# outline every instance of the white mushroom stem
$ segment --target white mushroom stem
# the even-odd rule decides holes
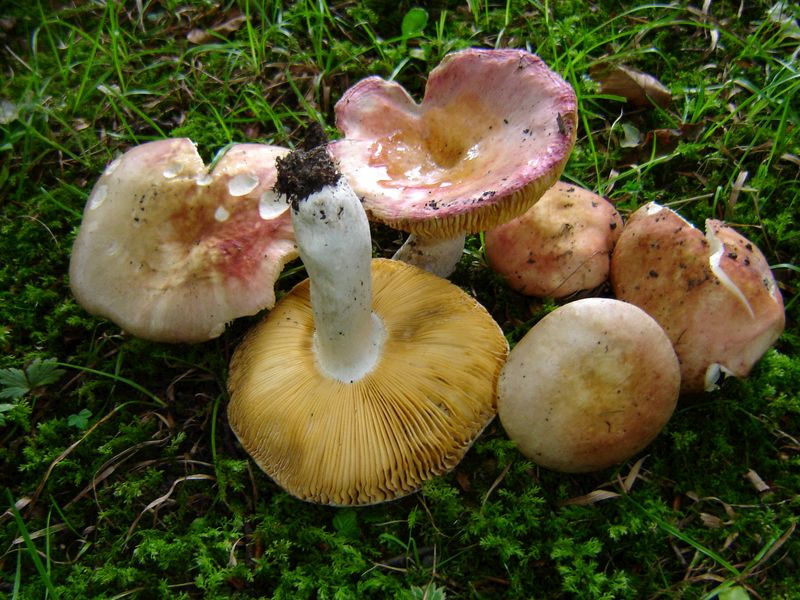
[[[438,276],[445,278],[452,274],[463,253],[466,234],[462,233],[450,238],[441,239],[424,237],[412,233],[392,258],[421,268]]]
[[[371,310],[372,293],[371,284],[371,242],[369,224],[362,205],[344,178],[340,177],[335,185],[328,185],[298,202],[292,212],[292,220],[299,253],[310,279],[310,295],[315,325],[314,350],[320,369],[328,375],[345,383],[351,383],[360,379],[375,367],[381,354],[385,332],[381,321]]]

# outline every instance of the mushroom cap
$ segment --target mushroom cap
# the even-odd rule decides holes
[[[395,228],[430,237],[451,237],[459,233],[481,231],[521,214],[558,180],[576,139],[577,101],[573,88],[536,56],[518,49],[469,49],[449,54],[430,73],[422,102],[418,105],[399,84],[370,76],[349,89],[336,104],[336,124],[346,137],[330,144],[329,149],[358,195],[364,198],[364,206],[370,218]]]
[[[454,468],[496,412],[496,382],[509,347],[498,325],[478,302],[448,281],[396,260],[372,259],[373,310],[386,327],[383,353],[374,369],[355,382],[345,383],[325,375],[318,367],[312,348],[314,329],[308,279],[295,287],[240,344],[231,361],[228,385],[231,398],[228,410],[229,423],[244,447],[260,467],[289,493],[303,500],[332,505],[364,505],[390,500],[417,490],[425,480]]]
[[[521,216],[487,231],[485,235],[486,254],[491,267],[504,277],[509,286],[520,293],[532,296],[562,298],[581,290],[592,289],[607,281],[611,251],[622,230],[622,219],[611,203],[597,194],[568,182],[559,181]]]
[[[274,283],[285,264],[297,256],[288,205],[278,199],[271,189],[276,179],[275,159],[289,151],[285,148],[256,144],[232,145],[209,173],[190,139],[180,138],[145,143],[129,150],[108,165],[89,196],[70,260],[70,284],[77,301],[91,313],[108,318],[130,333],[145,339],[169,342],[201,342],[221,335],[228,321],[275,305]]]
[[[713,389],[721,372],[740,377],[747,376],[754,364],[779,337],[786,323],[782,297],[765,258],[758,248],[734,230],[717,220],[706,220],[706,235],[669,208],[651,202],[633,213],[626,224],[612,255],[610,278],[616,297],[640,306],[660,323],[671,339],[681,363],[682,392],[696,392]]]
[[[657,322],[636,306],[618,300],[603,298],[586,298],[563,305],[539,321],[514,347],[502,372],[498,386],[498,413],[503,427],[522,453],[543,467],[564,472],[585,472],[599,470],[628,459],[652,441],[671,417],[677,402],[680,384],[679,364],[669,339]]]

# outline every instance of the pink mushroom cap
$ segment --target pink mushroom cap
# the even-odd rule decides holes
[[[396,228],[433,238],[478,232],[521,214],[558,180],[576,139],[577,101],[573,88],[534,55],[519,49],[469,49],[449,54],[430,73],[422,102],[417,104],[401,85],[375,76],[364,79],[348,90],[336,104],[336,122],[345,137],[329,145],[329,150],[363,203],[370,218]]]
[[[181,138],[156,141],[135,146],[109,164],[95,185],[85,206],[82,222],[73,247],[70,264],[70,284],[77,301],[90,313],[108,318],[133,335],[151,340],[170,342],[201,342],[221,335],[228,321],[275,305],[274,283],[286,263],[297,256],[288,205],[271,192],[276,178],[275,160],[289,151],[283,148],[257,144],[232,145],[209,173],[191,140]]]
[[[706,235],[669,208],[650,202],[631,215],[612,254],[611,281],[616,297],[641,307],[658,321],[668,334],[681,362],[682,392],[696,392],[714,389],[721,373],[738,377],[746,377],[753,366],[782,333],[785,323],[783,300],[775,280],[761,251],[739,233],[717,220],[706,220]]]
[[[608,279],[611,251],[622,230],[622,219],[612,204],[597,194],[568,182],[559,181],[521,216],[487,231],[485,237],[486,252],[490,267],[503,276],[511,288],[521,293],[532,296],[562,298],[581,290],[593,289]]]

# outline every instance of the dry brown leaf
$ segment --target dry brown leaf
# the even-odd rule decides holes
[[[700,517],[704,525],[709,528],[716,529],[723,527],[723,521],[718,517],[714,515],[707,513],[701,512]]]
[[[187,35],[188,41],[194,44],[201,44],[206,43],[215,39],[219,36],[237,31],[246,22],[247,17],[243,15],[238,15],[234,17],[214,26],[210,29],[206,30],[197,28],[191,30]]]
[[[611,66],[601,64],[590,69],[590,76],[600,84],[600,91],[605,94],[617,95],[623,97],[630,103],[637,106],[648,107],[654,104],[664,108],[671,102],[672,96],[670,90],[654,77],[650,75],[623,65]]]
[[[571,498],[558,503],[559,506],[585,506],[594,504],[598,502],[618,497],[621,495],[613,491],[598,489],[585,495]]]
[[[749,469],[745,475],[745,478],[751,483],[758,493],[768,492],[771,488],[753,469]]]

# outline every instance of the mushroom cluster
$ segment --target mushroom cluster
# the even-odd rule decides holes
[[[512,350],[500,378],[497,407],[502,424],[521,452],[542,466],[568,473],[597,470],[628,459],[647,445],[667,423],[680,394],[714,389],[720,374],[744,377],[783,331],[785,317],[781,293],[761,251],[740,234],[717,220],[707,220],[705,235],[672,210],[650,202],[633,213],[617,235],[610,263],[610,277],[615,299],[587,298],[562,305],[531,328]],[[531,258],[540,246],[560,252],[543,227],[534,227],[530,214],[507,228],[527,243]],[[514,236],[505,232],[487,240],[487,254],[497,258],[497,242],[512,244]],[[508,285],[523,279],[513,273]],[[524,229],[531,230],[530,241],[525,239]]]
[[[647,445],[668,421],[680,393],[712,389],[721,373],[744,376],[784,329],[783,300],[763,255],[752,243],[719,221],[708,220],[705,235],[671,210],[651,203],[636,211],[624,226],[618,211],[601,196],[559,180],[576,138],[577,100],[571,87],[534,55],[519,49],[470,49],[448,55],[430,75],[420,104],[396,83],[370,76],[347,91],[336,105],[336,122],[344,137],[329,144],[315,134],[301,151],[258,144],[232,145],[209,170],[188,139],[170,139],[136,146],[108,165],[89,196],[70,260],[70,280],[75,297],[89,311],[109,318],[133,335],[157,341],[198,342],[220,336],[230,319],[272,309],[236,349],[230,365],[228,419],[235,434],[260,467],[291,494],[303,500],[334,505],[366,505],[414,492],[429,478],[452,469],[498,411],[505,430],[524,454],[546,468],[572,472],[593,471],[624,461]],[[561,298],[611,282],[615,298],[589,298],[566,303],[536,324],[511,351],[499,326],[476,300],[446,280],[462,254],[465,234],[485,231],[487,259],[512,288],[524,294]],[[412,234],[391,260],[372,258],[369,218]],[[284,264],[299,255],[309,276],[275,304],[274,283]]]

